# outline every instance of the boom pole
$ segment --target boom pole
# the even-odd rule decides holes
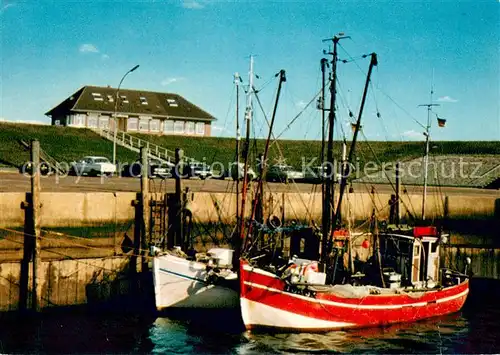
[[[352,142],[349,151],[346,163],[343,166],[341,179],[339,197],[332,228],[334,231],[340,223],[340,216],[342,201],[345,190],[347,183],[347,179],[350,173],[349,169],[349,165],[352,160],[354,153],[358,135],[361,125],[361,119],[363,112],[366,100],[367,93],[371,77],[372,71],[374,66],[378,65],[376,52],[371,54],[371,59],[363,94],[359,114],[357,120]]]

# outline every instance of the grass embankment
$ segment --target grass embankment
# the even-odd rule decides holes
[[[109,141],[89,130],[85,129],[39,125],[0,123],[0,165],[18,167],[30,160],[30,153],[17,141],[22,140],[28,142],[33,139],[37,139],[40,141],[41,149],[53,157],[58,161],[63,162],[70,162],[81,158],[86,155],[97,155],[112,158],[113,144]],[[117,147],[117,159],[121,161],[131,161],[137,159],[137,154],[121,147]]]
[[[39,139],[42,149],[57,160],[68,162],[78,159],[86,155],[96,155],[105,156],[111,159],[113,143],[86,129],[63,127],[7,123],[0,123],[0,165],[17,167],[29,160],[29,153],[17,141],[23,140],[28,142],[32,139]],[[216,161],[225,165],[234,160],[235,143],[233,138],[206,137],[159,136],[140,134],[135,135],[171,150],[179,147],[183,149],[185,155],[200,161],[204,160],[209,163]],[[389,162],[399,160],[407,160],[422,156],[423,152],[423,142],[360,142],[357,147],[357,158],[362,166],[367,160],[374,161]],[[286,159],[286,163],[298,168],[302,167],[302,159],[308,160],[319,157],[322,142],[316,141],[292,140],[281,140],[271,145],[269,160],[271,164],[278,160],[281,152]],[[445,142],[433,142],[433,154],[494,155],[500,155],[500,142],[461,142],[447,141]],[[123,162],[129,162],[137,160],[138,154],[118,146],[117,151],[117,160]],[[250,150],[253,157],[264,150],[265,140],[261,139],[256,141],[251,144]],[[338,161],[340,157],[340,144],[335,142],[335,156]],[[320,165],[319,159],[311,165]],[[378,159],[373,157],[373,151]]]

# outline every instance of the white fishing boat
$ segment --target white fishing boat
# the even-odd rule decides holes
[[[232,250],[224,248],[214,248],[205,253],[198,253],[195,258],[190,258],[178,248],[162,252],[157,249],[153,250],[153,277],[156,308],[160,311],[170,308],[191,308],[218,309],[237,308],[239,304],[237,273],[232,270]]]

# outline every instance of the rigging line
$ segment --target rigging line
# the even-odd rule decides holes
[[[321,88],[314,96],[298,114],[291,120],[287,126],[283,129],[281,133],[280,133],[275,137],[274,138],[275,141],[281,137],[293,124],[302,114],[316,99],[321,93]]]
[[[277,139],[280,137],[275,137],[273,132],[271,132],[273,139],[273,143],[270,145],[270,149],[275,143],[277,148],[278,152],[280,158],[284,158],[284,155],[282,150]],[[261,110],[268,125],[269,127],[270,125],[269,120],[268,120],[265,112],[263,108],[262,104],[258,95],[255,95],[256,98],[259,106]],[[292,180],[293,185],[299,193],[300,198],[302,203],[306,208],[307,210],[307,206],[300,193],[300,191],[296,183]],[[300,115],[316,98],[321,92],[320,90],[316,95],[306,106],[299,114]],[[297,115],[296,118],[298,117]]]
[[[235,96],[236,89],[234,85],[230,96],[229,105],[226,114],[223,127],[223,130],[226,131],[227,127],[227,123],[229,115],[230,112],[233,107],[234,101],[236,94]]]
[[[275,137],[275,136],[274,132],[271,132],[271,136],[273,140],[271,143],[269,148],[271,149],[275,142],[280,156],[280,157],[284,157],[283,153],[279,145],[279,144],[276,143],[279,137]],[[258,104],[261,110],[266,122],[269,128],[270,124],[266,114],[259,96],[257,95],[255,95]]]
[[[67,245],[71,245],[77,247],[81,247],[89,249],[103,250],[103,247],[98,247],[87,245],[75,243],[68,240],[62,240],[58,238],[50,237],[51,236],[42,235],[39,239],[51,240],[64,243]],[[0,227],[0,229],[10,232],[14,234],[20,234],[24,236],[33,237],[31,238],[36,238],[36,236],[32,234],[3,227]],[[66,237],[71,237],[81,239],[89,240],[88,238],[78,237],[73,236],[58,232],[51,231],[47,230],[40,230],[47,234],[52,234],[61,236]],[[141,256],[140,254],[128,253],[123,256]],[[139,248],[136,250],[149,253],[149,250]],[[18,243],[24,244],[24,242],[20,242]]]
[[[425,129],[426,127],[422,124],[406,110],[401,106],[393,99],[379,87],[376,88],[390,100],[399,108],[411,118],[420,126]],[[339,45],[346,53],[351,59],[352,57],[343,46],[339,42]],[[361,72],[366,75],[364,71],[355,60],[354,62]]]
[[[119,271],[110,269],[97,265],[92,264],[85,262],[80,259],[74,258],[69,255],[50,249],[44,249],[45,252],[50,253],[51,253],[65,257],[66,259],[70,259],[79,263],[83,264],[97,268],[117,274],[121,271]],[[9,238],[3,237],[1,238],[3,239],[17,244],[24,245],[24,242],[14,240]],[[126,254],[129,255],[131,254]]]
[[[366,142],[374,157],[379,165],[379,166],[383,166],[382,165],[378,157],[372,147],[367,140],[365,135],[363,131],[361,131],[361,133],[363,136]],[[384,174],[386,177],[394,192],[396,192],[396,190],[395,186],[390,179],[387,173],[387,172],[384,171]],[[400,199],[407,211],[409,211],[408,207],[402,199]],[[411,202],[411,199],[409,199],[412,209],[413,214],[415,214],[415,211]],[[415,218],[411,213],[410,212],[410,217]]]
[[[375,208],[377,213],[381,212],[380,211],[376,204],[375,198],[376,197],[372,196],[371,189],[368,188],[368,184],[363,184],[369,195],[372,202],[372,204]],[[358,150],[364,161],[366,161],[366,157],[360,145],[360,149]],[[379,194],[375,194],[381,206],[384,206],[384,203],[383,203]],[[376,191],[376,190],[373,185],[374,184],[369,185]],[[364,135],[362,131],[360,131],[363,135]]]
[[[272,75],[259,89],[255,89],[255,85],[254,88],[255,92],[258,93],[261,91],[271,83],[274,78],[276,78],[276,75]]]

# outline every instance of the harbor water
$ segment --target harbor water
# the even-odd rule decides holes
[[[77,310],[52,312],[32,318],[9,317],[0,321],[0,353],[82,353],[86,354],[101,353],[216,354],[293,353],[297,354],[324,353],[463,353],[500,353],[500,310],[498,281],[483,281],[471,283],[471,294],[463,309],[457,313],[410,324],[402,324],[381,328],[339,331],[318,334],[310,333],[286,333],[248,332],[243,329],[237,312],[177,312],[160,316],[129,313]]]

